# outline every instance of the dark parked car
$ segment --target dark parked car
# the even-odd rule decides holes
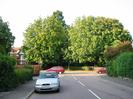
[[[45,71],[55,71],[57,73],[61,73],[59,74],[64,73],[65,69],[61,66],[54,66],[50,68]]]

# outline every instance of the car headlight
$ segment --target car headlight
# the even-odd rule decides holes
[[[50,85],[58,85],[58,83],[53,83]]]

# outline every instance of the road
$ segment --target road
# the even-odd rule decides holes
[[[108,80],[102,79],[101,77],[97,76],[80,76],[71,75],[67,76],[63,76],[60,78],[61,82],[61,88],[59,93],[55,92],[51,92],[39,93],[34,93],[28,98],[31,99],[133,99],[133,88],[131,88],[127,86],[122,85]]]

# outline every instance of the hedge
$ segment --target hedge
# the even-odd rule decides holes
[[[16,87],[16,75],[14,71],[16,62],[15,59],[12,58],[8,56],[2,55],[0,53],[0,91],[6,91],[15,87]]]
[[[26,66],[22,68],[19,68],[15,69],[16,77],[17,75],[17,80],[18,84],[20,84],[24,83],[29,80],[31,80],[33,75],[33,68],[30,66]]]
[[[21,68],[16,68],[16,60],[13,58],[9,56],[1,55],[0,53],[0,92],[3,91],[7,91],[12,89],[23,83],[25,83],[27,81],[32,79],[33,71],[32,67],[30,66],[25,66]]]
[[[115,58],[115,59],[111,61],[110,66],[108,66],[107,71],[108,69],[108,74],[111,76],[119,76],[124,77],[133,78],[133,52],[125,52],[123,53],[122,53]]]

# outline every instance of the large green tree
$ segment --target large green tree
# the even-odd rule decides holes
[[[10,52],[11,48],[12,44],[13,45],[15,37],[13,36],[8,25],[8,23],[3,21],[1,17],[0,18],[0,53],[4,54],[8,54]]]
[[[69,45],[68,47],[66,59],[70,60],[74,62],[83,63],[94,63],[96,64],[101,63],[101,64],[104,62],[103,53],[106,47],[111,46],[116,40],[123,41],[130,41],[132,40],[131,36],[128,31],[124,29],[123,25],[118,21],[120,20],[108,18],[102,17],[97,17],[89,16],[87,17],[77,18],[75,22],[71,27],[68,34],[69,34]]]
[[[24,49],[26,57],[29,61],[36,61],[36,62],[40,61],[47,65],[51,64],[55,64],[57,65],[62,64],[63,60],[64,51],[67,45],[67,25],[65,23],[64,18],[61,11],[57,11],[53,13],[54,14],[44,19],[40,18],[36,20],[27,28],[25,33],[24,34]]]

